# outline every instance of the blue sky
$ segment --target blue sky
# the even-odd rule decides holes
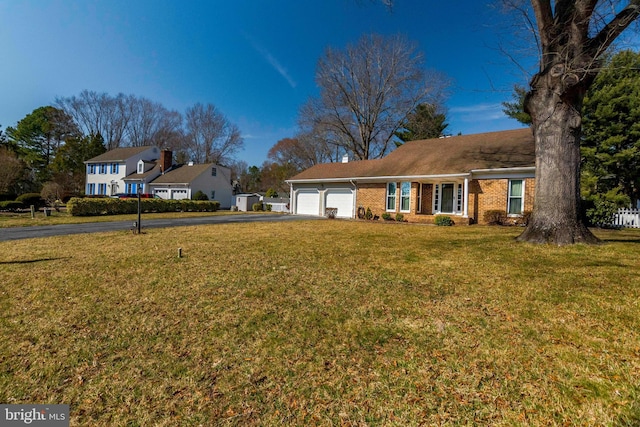
[[[500,102],[510,99],[513,84],[526,84],[528,78],[498,50],[504,41],[506,17],[490,6],[491,0],[396,0],[394,10],[390,12],[379,3],[362,0],[78,0],[0,0],[0,124],[4,130],[38,107],[53,104],[55,98],[77,95],[83,90],[143,96],[181,112],[196,103],[212,103],[241,129],[246,147],[236,156],[250,165],[262,165],[268,151],[278,140],[295,135],[298,109],[308,98],[319,93],[314,80],[316,64],[327,47],[342,48],[367,33],[402,34],[416,43],[425,56],[426,66],[446,74],[452,81],[447,101],[449,132],[465,134],[515,128],[518,123],[502,115]]]

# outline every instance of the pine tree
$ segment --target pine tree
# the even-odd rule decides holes
[[[582,167],[584,172],[597,178],[592,189],[596,193],[603,194],[617,189],[635,204],[640,198],[640,53],[629,51],[622,51],[612,57],[597,77],[584,100],[583,115]]]
[[[446,115],[438,111],[437,105],[423,103],[419,105],[409,114],[399,130],[395,132],[395,136],[403,142],[396,142],[397,147],[403,143],[414,140],[437,138],[443,136],[444,131],[448,125],[446,122]]]

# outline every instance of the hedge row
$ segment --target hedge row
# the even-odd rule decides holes
[[[22,202],[18,201],[0,201],[0,211],[7,211],[14,212],[20,209],[24,209],[24,204]]]
[[[73,216],[92,216],[105,215],[134,214],[138,212],[138,199],[132,199],[100,198],[98,199],[82,198],[71,198],[67,204],[67,212]],[[141,199],[141,212],[148,212],[214,212],[218,210],[220,205],[219,201],[198,201],[186,199],[182,200],[146,199]]]
[[[34,205],[36,209],[45,206],[45,201],[41,197],[40,193],[26,193],[17,197],[15,201],[22,202],[27,209],[32,205]]]
[[[23,194],[17,197],[17,198],[13,195],[8,194],[4,193],[0,193],[0,210],[5,211],[15,211],[19,209],[29,209],[31,205],[34,205],[35,209],[38,209],[45,206],[45,202],[41,197],[39,193],[29,193]]]

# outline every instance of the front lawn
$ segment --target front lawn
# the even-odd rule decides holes
[[[550,247],[515,243],[513,239],[521,229],[493,227],[445,227],[329,220],[151,229],[141,236],[123,232],[81,235],[0,243],[0,403],[69,403],[72,426],[349,425],[534,425],[639,425],[640,414],[640,231],[597,231],[607,243],[600,246]]]
[[[91,216],[71,216],[65,211],[58,212],[52,211],[49,216],[45,216],[43,212],[37,212],[32,219],[30,212],[18,213],[0,213],[0,228],[56,225],[65,224],[73,224],[99,222],[122,221],[130,221],[132,222],[137,220],[137,214],[113,215]],[[233,212],[226,210],[227,211],[207,212],[182,212],[160,213],[142,213],[142,220],[175,218],[194,217],[217,215],[246,214],[243,212]]]

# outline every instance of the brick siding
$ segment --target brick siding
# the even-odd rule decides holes
[[[387,210],[385,209],[386,203],[386,183],[375,184],[363,183],[358,185],[356,204],[359,209],[361,207],[365,209],[370,208],[373,214],[381,217],[381,215]]]
[[[470,180],[469,185],[469,204],[468,209],[469,219],[454,215],[450,215],[457,224],[464,224],[475,223],[484,224],[484,213],[490,210],[501,210],[506,212],[508,200],[508,179],[492,179],[488,180]],[[413,222],[433,223],[436,217],[432,214],[433,184],[422,184],[422,210],[418,206],[418,199],[421,183],[412,182],[411,187],[411,199],[410,212],[400,212],[400,192],[399,185],[396,197],[396,207],[394,212],[389,212],[394,219],[396,213],[402,213],[406,221]],[[386,183],[363,183],[358,185],[356,207],[365,209],[370,208],[374,216],[382,217],[382,213],[386,213]],[[535,180],[531,177],[525,180],[524,208],[525,212],[533,210],[533,204]]]

